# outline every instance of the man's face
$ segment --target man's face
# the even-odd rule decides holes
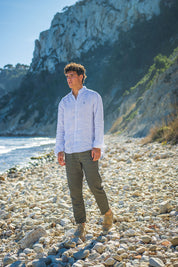
[[[71,71],[67,72],[66,76],[68,84],[71,89],[79,89],[83,86],[82,82],[83,78],[83,75],[78,75],[76,71]]]

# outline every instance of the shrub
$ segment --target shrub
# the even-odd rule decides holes
[[[153,142],[160,142],[166,144],[164,143],[168,143],[173,144],[173,145],[178,143],[178,113],[173,120],[168,123],[168,125],[163,124],[161,127],[156,126],[151,129],[149,134],[142,140],[142,143],[145,144]]]
[[[157,69],[161,69],[165,70],[169,67],[172,62],[170,59],[165,56],[161,54],[158,54],[154,59],[155,66]]]

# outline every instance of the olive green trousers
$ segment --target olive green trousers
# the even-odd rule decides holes
[[[65,154],[66,169],[68,184],[70,192],[75,220],[77,224],[86,222],[86,214],[83,196],[82,190],[83,188],[83,179],[84,173],[89,187],[94,196],[102,215],[103,215],[109,210],[109,206],[106,194],[102,186],[102,180],[98,168],[98,161],[92,161],[91,151],[84,151],[86,152],[74,153],[70,154],[66,153]]]

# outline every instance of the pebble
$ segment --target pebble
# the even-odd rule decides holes
[[[89,256],[89,252],[90,254],[89,250],[87,250],[83,249],[73,254],[74,258],[77,259],[84,259]]]
[[[144,243],[150,243],[151,239],[151,237],[147,235],[145,236],[144,236],[141,238]]]
[[[136,252],[140,254],[143,254],[146,250],[146,248],[144,247],[140,247],[136,249]]]
[[[172,245],[174,246],[178,246],[178,236],[176,236],[172,238],[171,241]]]
[[[157,258],[154,258],[152,256],[149,260],[149,265],[152,267],[164,267],[165,265],[161,259]]]
[[[103,253],[104,249],[105,251],[105,246],[101,243],[96,244],[93,248],[94,249],[99,253]]]
[[[11,264],[16,261],[17,261],[17,258],[14,256],[9,256],[7,255],[3,260],[3,266],[5,266]]]
[[[40,226],[38,226],[38,227],[27,233],[23,239],[19,242],[21,248],[24,249],[24,248],[32,246],[34,243],[38,241],[40,237],[47,235],[47,234],[44,228]]]
[[[65,266],[91,266],[102,267],[106,266],[123,267],[156,267],[177,267],[178,249],[178,238],[176,228],[178,217],[178,206],[176,200],[178,196],[176,184],[177,179],[178,153],[178,146],[165,145],[154,143],[142,145],[141,140],[112,135],[105,135],[106,148],[104,157],[100,161],[100,171],[103,181],[103,185],[114,214],[114,223],[112,229],[105,235],[101,234],[103,218],[100,214],[94,198],[91,193],[84,179],[83,190],[85,200],[87,216],[87,235],[84,243],[79,239],[74,238],[75,226],[69,190],[66,177],[65,168],[58,165],[57,160],[53,153],[47,158],[40,157],[32,166],[21,169],[12,168],[9,172],[0,175],[1,188],[0,201],[0,266],[54,267]]]
[[[105,261],[105,265],[112,266],[114,265],[115,261],[111,256],[110,258],[109,258]]]

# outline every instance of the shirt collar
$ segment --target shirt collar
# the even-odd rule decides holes
[[[78,95],[82,94],[86,89],[86,86],[84,86],[78,91]],[[72,95],[73,97],[72,91],[71,89],[70,95]]]
[[[79,90],[78,95],[82,93],[86,90],[86,87],[84,86]]]

